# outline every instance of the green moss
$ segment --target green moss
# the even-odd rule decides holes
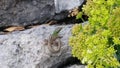
[[[119,1],[115,0],[87,0],[86,6],[85,4],[83,8],[83,13],[89,16],[89,23],[83,26],[79,24],[76,24],[72,29],[72,35],[69,40],[69,43],[72,48],[72,52],[73,56],[78,58],[78,59],[82,61],[83,64],[87,64],[87,67],[90,68],[116,68],[120,67],[120,61],[119,63],[120,57],[120,26],[120,8]],[[80,17],[79,15],[78,17]]]

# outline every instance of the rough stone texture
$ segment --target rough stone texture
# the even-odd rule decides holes
[[[19,25],[23,26],[32,24],[41,23],[42,23],[51,19],[55,12],[54,7],[54,0],[1,0],[0,5],[0,27],[3,26],[8,26],[12,25],[19,26],[17,25],[21,26]]]
[[[84,0],[0,0],[0,27],[11,26],[24,26],[34,24],[43,23],[47,22],[51,20],[60,20],[66,18],[68,14],[68,12],[63,12],[61,11],[68,10],[69,10],[73,8],[81,5]],[[58,13],[58,12],[62,12],[63,13]],[[57,11],[57,15],[56,13]]]
[[[30,29],[23,31],[16,31],[6,35],[0,35],[0,68],[49,68],[53,65],[57,64],[57,63],[61,62],[67,58],[71,56],[71,49],[68,45],[68,39],[70,35],[71,37],[71,29],[72,25],[62,26],[60,26],[64,28],[60,31],[59,35],[64,37],[61,38],[62,43],[62,47],[59,53],[53,54],[48,50],[47,45],[44,45],[44,39],[47,39],[49,36],[54,30],[54,29],[58,27],[59,26],[53,26],[41,25],[41,26]],[[82,68],[85,68],[83,67],[79,66]],[[76,66],[72,67],[75,68],[75,67]]]
[[[85,68],[85,66],[83,65],[75,65],[71,66],[66,68]]]
[[[55,5],[56,13],[60,13],[61,11],[73,9],[75,7],[77,7],[81,5],[84,1],[85,0],[55,0]]]

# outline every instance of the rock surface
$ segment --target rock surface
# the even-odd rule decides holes
[[[54,30],[54,29],[58,27],[59,26],[52,26],[42,25],[31,29],[30,29],[23,31],[16,31],[9,34],[4,35],[0,35],[0,68],[51,68],[51,66],[52,66],[60,62],[61,62],[67,58],[71,56],[71,49],[68,45],[68,39],[70,35],[71,37],[71,29],[72,25],[68,25],[66,26],[64,25],[60,26],[64,28],[60,31],[59,35],[63,37],[61,38],[62,44],[62,46],[60,52],[54,54],[49,51],[46,44],[45,46],[44,43],[44,39],[47,39],[49,36]],[[79,66],[79,67],[84,68],[84,66]],[[73,67],[69,67],[71,68],[75,68],[75,67],[74,65]],[[78,67],[78,66],[76,67],[76,68]]]
[[[55,1],[55,5],[56,13],[60,13],[61,11],[73,9],[75,7],[77,7],[81,5],[84,1],[85,0],[53,0]]]
[[[51,20],[60,20],[66,18],[68,15],[68,10],[67,12],[63,12],[61,11],[73,9],[75,7],[76,7],[80,6],[83,2],[85,0],[0,0],[0,27],[15,26],[24,26],[41,23],[45,23]],[[60,13],[61,12],[63,13]]]
[[[75,65],[71,66],[66,68],[85,68],[85,66],[83,65]]]

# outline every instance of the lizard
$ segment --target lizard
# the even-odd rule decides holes
[[[61,32],[62,27],[57,27],[59,28],[56,28],[52,34],[51,34],[47,40],[45,38],[45,44],[48,45],[48,48],[50,52],[55,53],[59,52],[61,48],[62,43],[61,42],[59,34],[60,30]],[[56,45],[56,49],[54,48]]]

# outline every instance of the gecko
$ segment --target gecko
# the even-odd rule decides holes
[[[59,28],[56,28],[52,34],[51,34],[47,40],[45,38],[45,44],[48,45],[48,48],[50,52],[55,53],[59,52],[61,48],[62,43],[61,42],[60,38],[61,38],[59,35],[60,30],[61,32],[62,27],[57,27]],[[56,48],[55,49],[55,47],[56,47]]]

